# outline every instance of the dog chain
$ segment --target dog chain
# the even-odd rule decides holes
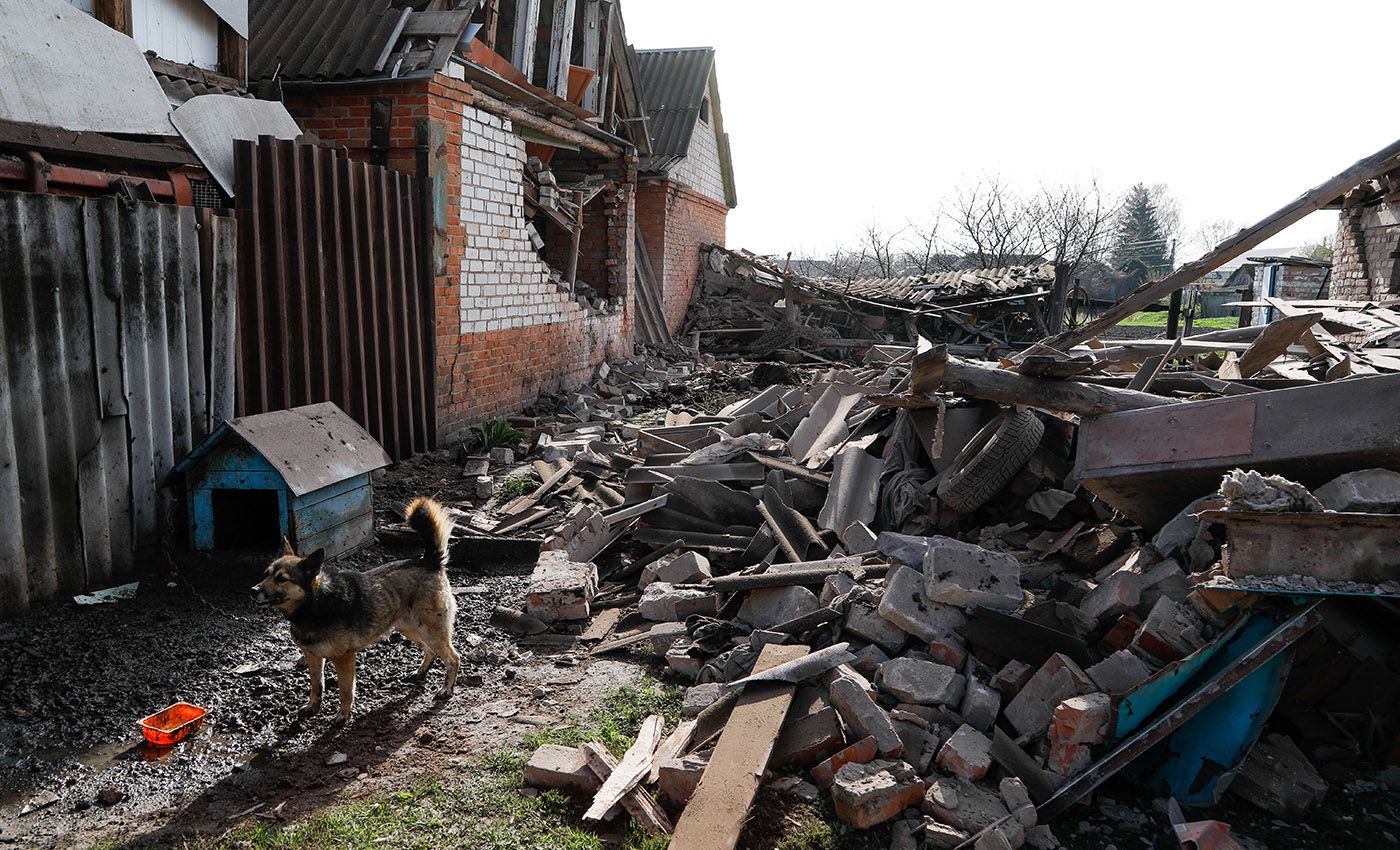
[[[182,584],[201,602],[212,611],[236,622],[249,622],[248,618],[233,613],[212,603],[197,590],[191,580],[185,576],[173,557],[173,512],[168,511],[161,541],[161,549],[168,566],[169,574],[181,580]]]

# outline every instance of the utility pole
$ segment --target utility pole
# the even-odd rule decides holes
[[[1182,287],[1171,292],[1166,330],[1166,338],[1175,340],[1179,335],[1180,318],[1182,303]],[[1175,261],[1176,239],[1172,239],[1167,274],[1171,273],[1175,268]]]

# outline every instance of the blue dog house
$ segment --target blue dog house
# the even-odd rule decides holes
[[[367,544],[374,538],[371,473],[390,464],[389,457],[375,439],[331,402],[227,420],[187,456],[171,472],[184,475],[188,501],[189,541],[195,551],[269,552],[278,548],[285,537],[302,557],[322,547],[330,558]]]

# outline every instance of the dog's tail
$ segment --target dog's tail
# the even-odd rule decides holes
[[[445,569],[448,559],[448,550],[453,523],[443,506],[430,497],[419,497],[408,506],[407,524],[422,537],[425,548],[424,559],[426,563]]]

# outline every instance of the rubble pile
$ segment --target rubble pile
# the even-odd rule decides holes
[[[559,645],[596,655],[624,650],[649,652],[685,684],[685,721],[666,746],[634,755],[645,767],[617,800],[654,782],[665,806],[640,820],[649,830],[670,832],[667,811],[688,819],[715,819],[705,781],[722,788],[753,775],[802,800],[829,794],[839,818],[859,829],[897,820],[896,831],[933,847],[1057,847],[1046,822],[1125,765],[1107,756],[1128,744],[1146,761],[1160,708],[1215,671],[1207,666],[1257,638],[1272,654],[1231,659],[1242,676],[1309,631],[1289,597],[1240,591],[1220,561],[1227,537],[1209,511],[1310,510],[1321,507],[1310,491],[1277,476],[1235,473],[1159,529],[1147,529],[1122,515],[1073,479],[1078,433],[1074,418],[942,393],[908,406],[930,361],[876,346],[860,365],[815,371],[799,386],[772,384],[707,416],[674,407],[657,426],[611,420],[538,437],[540,491],[572,482],[579,500],[544,540],[524,612],[502,612],[504,623],[524,616]],[[1228,788],[1280,817],[1296,817],[1320,801],[1328,785],[1311,761],[1319,756],[1355,763],[1318,724],[1356,678],[1354,668],[1327,689],[1289,684],[1299,699],[1281,711],[1301,745],[1279,731],[1255,748],[1256,726],[1227,758],[1245,766],[1232,784],[1203,777],[1215,799]],[[534,754],[529,774],[538,786],[577,789],[597,783],[582,752],[549,747]],[[1382,471],[1319,488],[1330,500],[1396,506]],[[1334,640],[1314,637],[1299,656],[1314,664],[1339,654]],[[1264,759],[1287,763],[1290,771],[1268,783]],[[1163,794],[1178,787],[1158,777],[1147,783]],[[560,409],[580,413],[577,397]],[[623,411],[595,404],[609,418]]]

